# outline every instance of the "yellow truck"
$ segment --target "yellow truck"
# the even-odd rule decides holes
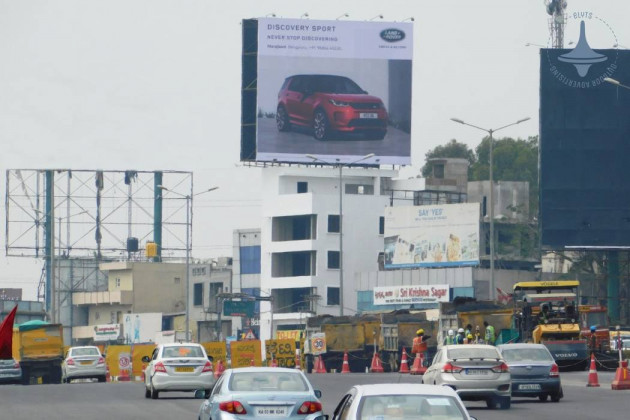
[[[63,358],[63,328],[61,324],[52,324],[41,321],[29,321],[13,328],[12,348],[13,358],[19,362],[22,369],[22,384],[26,385],[30,384],[32,379],[42,377],[42,383],[61,383],[61,366]]]

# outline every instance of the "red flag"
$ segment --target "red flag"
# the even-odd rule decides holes
[[[0,326],[0,359],[12,359],[12,339],[14,319],[17,311],[17,304],[4,320]]]

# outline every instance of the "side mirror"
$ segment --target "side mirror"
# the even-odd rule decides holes
[[[214,361],[214,360],[213,356],[209,355],[208,356],[208,360],[212,362]]]
[[[146,363],[150,363],[151,359],[150,360],[149,356],[143,356],[141,360],[142,362]]]
[[[321,398],[322,394],[321,390],[314,390],[314,393],[317,398]]]
[[[470,419],[473,420],[477,420],[477,418],[475,417],[470,416]]]
[[[205,390],[203,389],[199,389],[197,390],[196,390],[194,395],[195,399],[205,399]]]

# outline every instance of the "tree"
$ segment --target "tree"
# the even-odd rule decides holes
[[[439,146],[427,152],[425,156],[425,164],[422,169],[422,175],[425,177],[429,177],[433,172],[433,163],[429,160],[436,158],[461,158],[469,160],[469,178],[470,176],[470,167],[475,163],[476,159],[474,152],[465,144],[457,142],[454,138],[445,145]]]

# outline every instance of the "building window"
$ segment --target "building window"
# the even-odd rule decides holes
[[[174,283],[176,284],[180,284],[181,280],[181,278],[177,277],[174,278]]]
[[[379,235],[384,235],[385,220],[383,216],[379,217]]]
[[[240,268],[241,274],[261,274],[261,248],[260,244],[255,246],[246,246],[240,247]]]
[[[340,297],[339,288],[337,287],[328,287],[327,290],[327,305],[339,305],[340,301]]]
[[[197,268],[193,268],[192,271],[193,276],[201,276],[206,275],[206,267],[195,267]]]
[[[119,278],[115,278],[115,285],[116,287],[120,287],[121,285],[121,279]]]
[[[328,232],[331,233],[339,233],[340,231],[340,222],[339,215],[328,215]]]
[[[100,313],[101,312],[97,311],[95,313],[95,319],[98,320],[100,319]]]
[[[308,182],[297,182],[297,193],[307,193],[308,191]]]
[[[330,269],[339,269],[340,267],[340,252],[338,251],[328,251],[328,255],[327,266]]]
[[[193,297],[193,305],[196,306],[202,306],[203,304],[203,283],[196,283],[194,284]]]

